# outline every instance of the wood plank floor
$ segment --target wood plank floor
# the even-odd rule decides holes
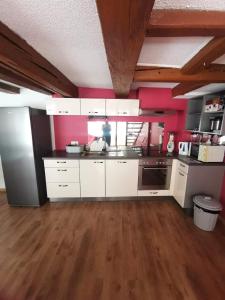
[[[78,300],[183,300],[220,300],[225,299],[225,226],[219,222],[214,233],[208,233],[200,230],[194,226],[190,217],[186,217],[174,201],[148,201],[69,203],[60,203],[48,204],[40,208],[11,208],[6,203],[5,196],[0,195],[0,300],[11,300],[33,299]]]

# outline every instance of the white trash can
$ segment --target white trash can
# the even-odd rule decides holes
[[[222,209],[222,207],[221,203],[217,200],[216,200],[211,197],[203,195],[197,195],[193,197],[194,207],[194,224],[201,229],[207,231],[213,231],[215,227],[217,220],[219,214]]]

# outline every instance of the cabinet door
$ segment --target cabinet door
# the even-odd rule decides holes
[[[86,159],[80,161],[80,171],[81,193],[81,197],[105,197],[105,161],[103,160],[86,160]]]
[[[181,207],[184,207],[185,201],[186,190],[187,180],[187,176],[189,176],[177,168],[176,172],[174,188],[174,197]]]
[[[125,160],[119,159],[121,160],[106,160],[106,197],[120,197],[137,196],[138,178],[138,160]]]
[[[139,100],[135,99],[106,99],[106,115],[111,116],[138,116],[139,114]]]
[[[80,115],[80,99],[74,98],[57,98],[57,99],[47,102],[46,106],[47,114],[50,115]]]
[[[75,198],[80,197],[80,184],[78,183],[47,183],[47,196],[50,198]]]
[[[81,115],[102,115],[104,116],[106,114],[105,109],[105,99],[90,99],[82,98],[81,101]]]

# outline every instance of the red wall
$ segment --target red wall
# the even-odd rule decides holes
[[[165,126],[164,142],[163,149],[166,150],[166,146],[168,139],[168,132],[172,131],[175,132],[175,140],[176,146],[179,141],[190,141],[190,134],[183,131],[185,123],[185,117],[187,104],[187,100],[181,99],[173,99],[171,93],[171,89],[151,88],[140,88],[137,92],[135,91],[131,92],[130,98],[136,98],[140,99],[140,108],[167,108],[181,110],[174,115],[155,117],[112,117],[108,120],[119,121],[123,121],[164,122]],[[55,141],[57,150],[64,150],[66,145],[72,140],[77,140],[82,144],[88,143],[87,124],[88,118],[85,116],[54,116]],[[79,88],[79,97],[84,98],[115,98],[114,92],[110,89]],[[221,194],[221,202],[225,208],[225,177]],[[225,219],[225,209],[222,214]]]
[[[129,98],[140,98],[140,108],[170,108],[183,110],[174,115],[157,117],[112,117],[107,119],[114,121],[125,121],[160,122],[164,122],[165,126],[164,144],[163,149],[166,150],[166,146],[168,139],[168,132],[172,131],[176,132],[175,139],[176,142],[184,138],[189,138],[183,132],[185,118],[186,104],[186,100],[182,99],[172,99],[171,93],[171,89],[147,88],[140,88],[138,92],[132,91]],[[81,143],[88,143],[87,125],[88,117],[84,116],[54,116],[55,137],[56,149],[65,149],[66,144],[70,143],[71,140],[77,140]],[[114,92],[110,89],[79,88],[79,97],[84,98],[115,98]]]

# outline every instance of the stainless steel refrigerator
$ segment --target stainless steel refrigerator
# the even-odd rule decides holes
[[[42,157],[49,153],[52,149],[51,144],[50,121],[49,117],[44,110],[29,108],[31,107],[6,107],[4,108],[0,108],[0,155],[2,160],[2,164],[6,188],[8,203],[13,206],[39,206],[47,201],[47,199],[44,168]]]

